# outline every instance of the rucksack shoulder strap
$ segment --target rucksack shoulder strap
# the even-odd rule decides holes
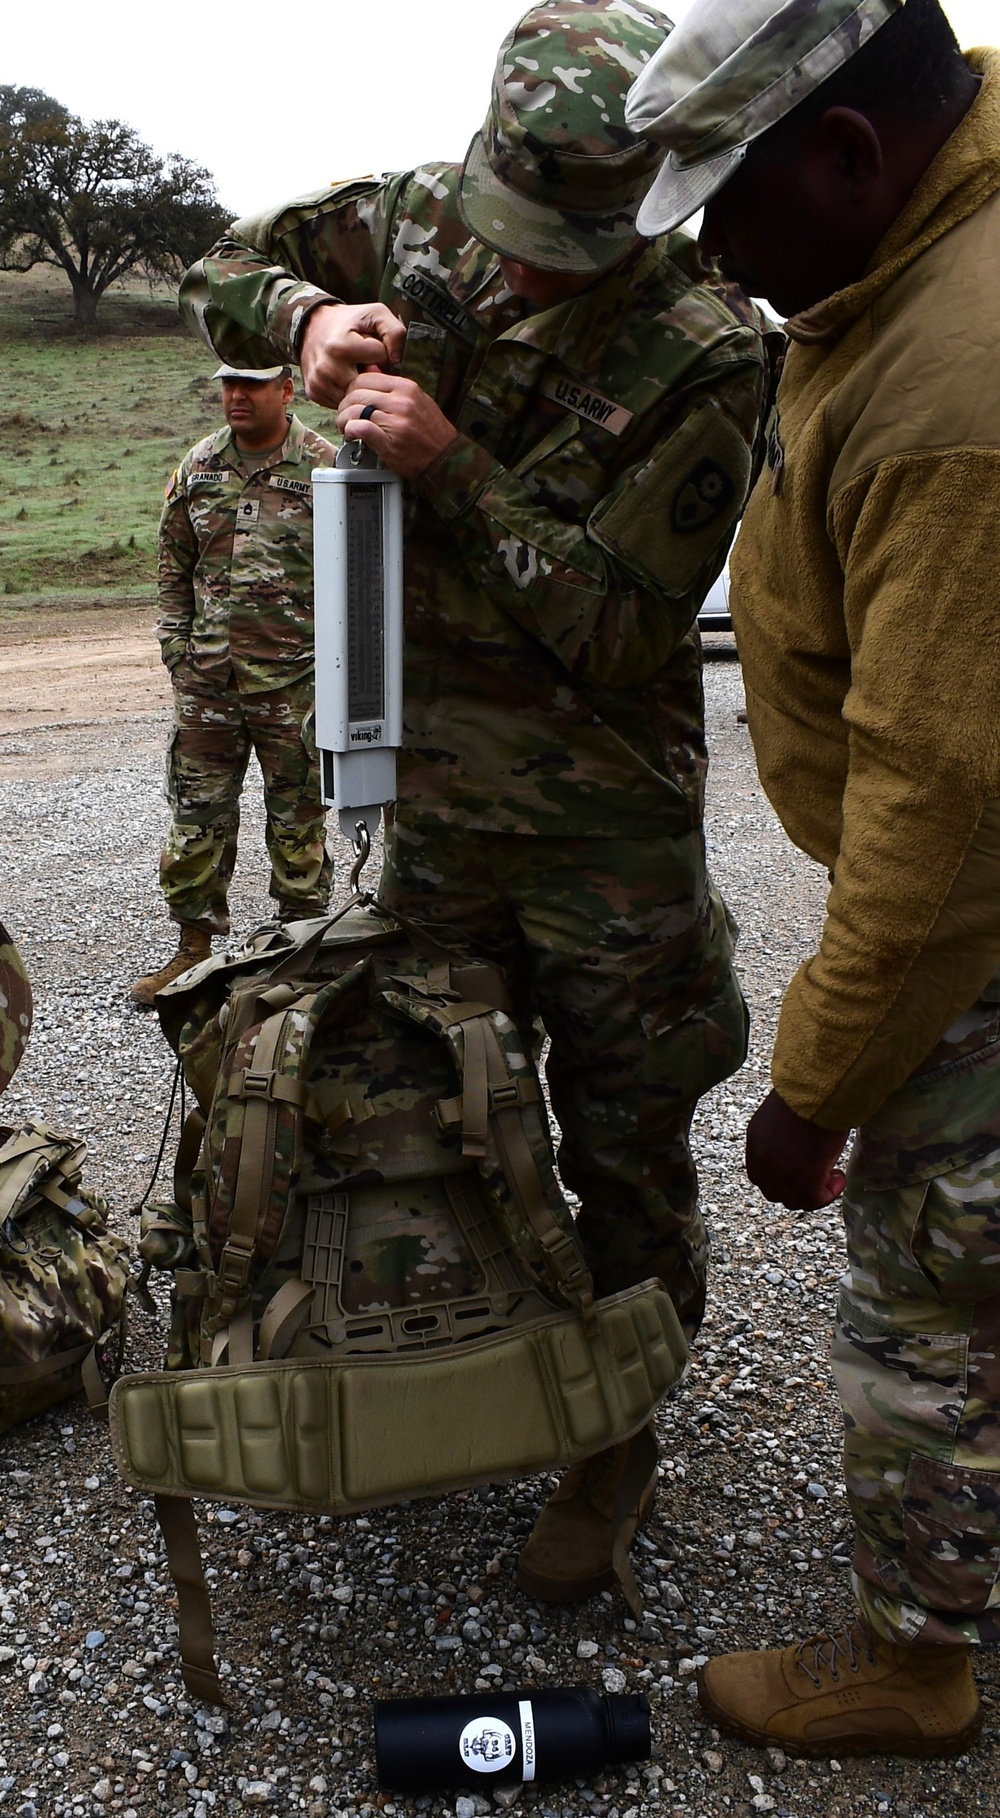
[[[260,1026],[253,1048],[253,1064],[220,1081],[220,1090],[230,1105],[241,1103],[243,1114],[238,1166],[226,1222],[225,1236],[209,1292],[209,1306],[203,1327],[209,1339],[229,1323],[248,1296],[254,1261],[275,1190],[277,1134],[282,1125],[292,1153],[297,1156],[305,1091],[302,1081],[282,1071],[288,1059],[291,1036],[297,1051],[302,1017],[308,1018],[315,1002],[315,992],[297,999],[296,1010],[276,1013]]]
[[[524,1109],[537,1106],[540,1094],[534,1071],[514,1075],[497,1028],[513,1029],[509,1016],[484,1003],[433,998],[424,990],[385,993],[386,1000],[399,1010],[450,1038],[460,1055],[462,1090],[460,1099],[439,1102],[438,1119],[445,1125],[452,1120],[461,1122],[463,1152],[486,1169],[492,1161],[498,1165],[523,1222],[539,1246],[549,1274],[569,1304],[581,1312],[588,1331],[594,1330],[594,1285],[573,1230],[560,1223],[549,1200],[525,1130]]]
[[[594,1284],[575,1235],[560,1224],[548,1200],[525,1132],[517,1081],[513,1080],[490,1013],[475,1016],[466,1025],[466,1080],[470,1047],[473,1065],[474,1115],[479,1117],[484,1099],[488,1122],[506,1179],[523,1217],[539,1243],[551,1272],[570,1304],[580,1309],[588,1333],[595,1331]],[[470,1089],[463,1085],[463,1099]]]
[[[308,1098],[305,1080],[313,1038],[337,1002],[353,989],[367,969],[367,958],[324,985],[281,995],[282,1005],[254,1029],[241,1028],[239,1041],[226,1047],[217,1090],[204,1140],[206,1179],[215,1179],[215,1192],[204,1213],[211,1249],[219,1258],[209,1278],[202,1337],[210,1354],[215,1340],[247,1302],[255,1267],[267,1261],[280,1237],[301,1159],[303,1113]],[[213,1142],[223,1164],[229,1147],[235,1155],[235,1176],[211,1166]],[[250,1046],[248,1065],[231,1065]]]

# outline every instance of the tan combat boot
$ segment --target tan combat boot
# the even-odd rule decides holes
[[[627,1555],[636,1533],[651,1514],[657,1481],[657,1444],[651,1422],[635,1436],[571,1466],[543,1508],[522,1551],[515,1575],[518,1587],[533,1598],[560,1603],[580,1602],[618,1583],[631,1607],[641,1616],[641,1604]]]
[[[182,922],[179,925],[179,944],[176,953],[159,971],[140,977],[131,988],[130,995],[133,1002],[142,1007],[151,1007],[157,992],[199,962],[210,956],[212,934],[203,924]]]
[[[777,1745],[792,1755],[818,1757],[888,1753],[929,1757],[961,1754],[978,1736],[984,1720],[965,1645],[893,1645],[854,1622],[847,1630],[816,1636],[782,1650],[734,1653],[711,1660],[698,1677],[701,1707],[719,1726],[756,1745]]]

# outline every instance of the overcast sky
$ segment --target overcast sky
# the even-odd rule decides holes
[[[461,159],[485,113],[496,50],[529,0],[320,0],[320,4],[275,4],[275,0],[242,0],[224,8],[167,8],[123,0],[50,0],[4,8],[0,81],[43,89],[86,119],[115,116],[128,122],[160,153],[178,150],[213,172],[222,202],[236,214],[252,212],[341,178],[409,167],[422,159]],[[997,0],[946,0],[946,9],[964,46],[1000,41]],[[661,8],[677,19],[688,10],[688,0]]]

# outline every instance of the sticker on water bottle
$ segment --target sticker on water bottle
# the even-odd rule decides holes
[[[502,1719],[485,1716],[475,1718],[465,1725],[459,1738],[459,1751],[466,1766],[478,1773],[495,1773],[506,1767],[514,1758],[516,1747],[514,1733]]]
[[[529,1700],[520,1700],[519,1705],[519,1713],[522,1748],[522,1779],[525,1784],[534,1781],[536,1768],[535,1732],[532,1706]]]

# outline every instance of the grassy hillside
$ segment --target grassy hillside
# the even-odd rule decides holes
[[[87,337],[72,329],[69,288],[54,276],[0,274],[0,342],[3,346],[3,389],[0,398],[0,596],[70,595],[104,601],[149,594],[155,571],[156,526],[165,483],[187,447],[220,423],[214,356],[180,328],[172,298],[138,284],[109,294],[100,307],[97,334]],[[296,399],[295,410],[307,421],[330,430],[330,413]]]

